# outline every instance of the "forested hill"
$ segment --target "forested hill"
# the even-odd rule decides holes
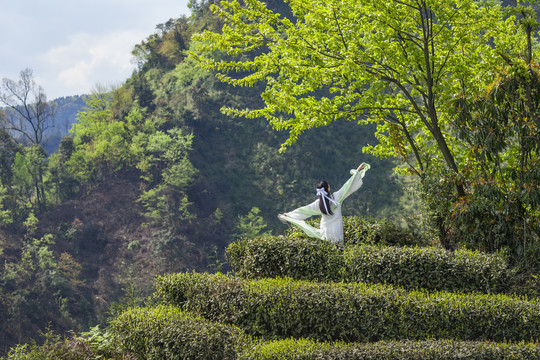
[[[260,104],[260,88],[235,88],[221,83],[211,74],[200,70],[187,56],[187,51],[197,49],[191,41],[191,35],[204,29],[219,29],[221,25],[208,10],[209,2],[192,1],[192,16],[168,20],[133,49],[139,67],[122,87],[89,95],[70,133],[57,142],[58,150],[49,156],[56,146],[44,150],[42,144],[23,147],[16,144],[7,132],[1,132],[0,191],[0,305],[0,354],[13,344],[28,341],[48,326],[58,332],[85,330],[107,319],[119,301],[134,303],[149,292],[153,276],[168,272],[213,269],[221,265],[225,246],[240,236],[271,232],[277,236],[287,228],[277,221],[276,214],[313,201],[316,182],[323,177],[336,188],[349,178],[349,170],[364,162],[371,164],[364,186],[345,203],[344,213],[350,215],[400,217],[410,213],[402,182],[392,171],[396,163],[363,155],[362,146],[374,143],[373,129],[346,122],[308,131],[287,152],[278,152],[288,134],[273,131],[264,119],[251,120],[227,117],[219,109],[225,105],[250,108]],[[56,100],[61,111],[68,112],[82,99]],[[276,8],[284,5],[277,1],[269,4]]]
[[[54,122],[46,134],[46,141],[44,145],[45,150],[49,153],[57,152],[62,137],[67,136],[72,126],[76,121],[78,112],[84,108],[85,104],[85,96],[79,95],[69,96],[57,98],[53,100],[57,108],[57,112],[54,118]]]

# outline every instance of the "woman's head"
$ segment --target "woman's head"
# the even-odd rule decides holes
[[[332,196],[330,194],[330,186],[327,181],[323,180],[321,180],[317,185],[317,189],[323,189],[326,193],[327,198],[321,194],[319,196],[320,201],[319,202],[319,207],[320,211],[324,214],[331,215],[333,215],[333,213],[330,206],[330,202],[328,198],[328,197]]]

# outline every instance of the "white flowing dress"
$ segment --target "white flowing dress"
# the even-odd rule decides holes
[[[360,170],[354,169],[350,171],[351,177],[339,190],[333,193],[333,199],[339,203],[339,207],[330,202],[333,215],[323,214],[320,210],[319,206],[320,198],[310,204],[278,216],[282,220],[289,222],[299,227],[310,237],[328,240],[332,242],[343,242],[344,238],[341,204],[346,198],[362,186],[365,172],[371,167],[366,163],[364,169]],[[306,223],[305,219],[315,215],[321,215],[320,228],[316,228]]]

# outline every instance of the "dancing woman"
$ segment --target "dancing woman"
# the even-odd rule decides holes
[[[289,222],[299,227],[309,236],[328,240],[332,242],[343,242],[344,238],[341,205],[343,200],[361,187],[365,173],[370,167],[368,164],[363,163],[356,169],[351,170],[351,178],[337,191],[333,193],[330,192],[330,185],[324,180],[319,182],[317,186],[317,193],[318,199],[312,203],[289,212],[277,215],[280,220]],[[304,220],[315,215],[321,215],[320,228],[316,228],[306,223]]]

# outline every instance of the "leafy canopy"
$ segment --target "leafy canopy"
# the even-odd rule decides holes
[[[265,105],[258,109],[223,109],[227,114],[244,116],[248,118],[265,117],[276,130],[289,130],[289,138],[283,145],[282,150],[296,141],[301,133],[308,129],[327,125],[336,120],[343,119],[365,123],[374,122],[378,124],[377,137],[381,143],[364,149],[381,157],[398,156],[421,176],[435,157],[441,160],[455,173],[460,173],[455,155],[460,144],[450,130],[450,102],[456,94],[474,95],[490,80],[492,72],[501,60],[490,43],[500,44],[499,51],[505,52],[516,40],[510,41],[506,35],[515,23],[511,21],[503,22],[501,8],[493,4],[482,6],[471,0],[411,0],[399,1],[289,0],[294,19],[285,18],[267,9],[264,3],[256,0],[232,1],[211,8],[226,22],[221,33],[205,32],[199,35],[208,54],[192,54],[204,68],[215,70],[222,81],[239,86],[251,86],[260,82],[267,83],[262,95]],[[210,54],[217,49],[232,55],[232,59],[216,60]]]

